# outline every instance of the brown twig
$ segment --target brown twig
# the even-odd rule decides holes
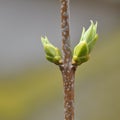
[[[71,63],[71,59],[72,55],[71,57],[70,41],[70,37],[69,22],[69,0],[61,0],[61,23],[62,35],[62,39],[63,47],[62,45],[64,57],[64,62],[65,64],[69,64],[70,61]]]
[[[71,62],[72,57],[70,42],[70,38],[69,21],[69,0],[61,0],[61,21],[62,37],[62,42],[63,58],[63,63],[64,64],[60,65],[60,69],[62,73],[63,80],[64,92],[64,120],[74,120],[74,88],[75,74],[76,66],[73,66]]]
[[[69,68],[71,69],[65,68],[64,66],[62,67],[63,66],[60,67],[62,74],[63,79],[64,93],[64,120],[74,120],[74,88],[75,74],[75,69],[77,68],[73,67]]]

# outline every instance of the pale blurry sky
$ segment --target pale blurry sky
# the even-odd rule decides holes
[[[35,63],[39,63],[45,60],[42,46],[40,42],[40,36],[43,35],[47,35],[51,42],[60,47],[61,46],[60,35],[61,37],[60,24],[60,12],[59,14],[60,5],[59,0],[0,0],[0,72],[9,72],[9,71],[18,69],[28,65],[34,65]],[[72,44],[76,44],[78,41],[82,30],[82,26],[88,27],[90,23],[89,20],[91,19],[95,21],[97,20],[99,24],[98,25],[98,30],[99,34],[108,33],[110,32],[108,31],[113,31],[116,26],[120,25],[120,2],[109,0],[100,0],[102,1],[96,0],[91,0],[87,1],[83,0],[71,0],[71,8],[70,6],[71,12],[71,20],[70,18],[71,24],[71,36]]]

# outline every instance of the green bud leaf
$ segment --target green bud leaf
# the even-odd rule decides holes
[[[45,37],[41,37],[42,45],[43,43],[44,50],[46,54],[46,59],[50,61],[51,62],[55,63],[56,64],[61,64],[62,59],[60,50],[56,47],[50,43],[47,37],[43,38]]]
[[[88,43],[89,53],[90,53],[94,46],[98,38],[98,35],[96,34],[94,39]]]
[[[92,20],[91,19],[91,24],[87,31],[85,33],[85,28],[83,28],[83,30],[80,41],[86,41],[87,43],[94,39],[94,38],[96,34],[97,26],[97,21],[95,25],[94,24]]]
[[[76,46],[74,49],[73,54],[72,63],[75,64],[80,65],[82,63],[87,61],[89,57],[88,56],[88,51],[89,53],[87,43],[84,41],[82,41],[77,45]]]
[[[57,65],[62,64],[62,61],[60,56],[51,57],[46,55],[46,59],[51,62],[57,64]]]
[[[73,55],[80,57],[86,56],[88,53],[88,47],[86,42],[85,41],[81,41],[78,45],[75,46],[74,50]]]
[[[85,33],[85,28],[83,28],[83,30],[80,41],[86,41],[88,45],[89,53],[90,53],[95,44],[97,39],[98,39],[98,36],[96,32],[97,30],[97,21],[95,25],[91,19],[91,24],[87,31]]]

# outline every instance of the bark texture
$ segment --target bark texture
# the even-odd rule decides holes
[[[76,66],[73,66],[71,62],[72,56],[71,48],[70,43],[70,38],[69,21],[69,0],[60,0],[61,2],[61,21],[62,37],[62,42],[63,58],[63,63],[64,64],[60,65],[60,69],[62,73],[63,80],[64,92],[64,120],[74,120],[74,86],[75,76],[75,72]]]
[[[70,68],[68,68],[70,67],[66,68],[63,66],[60,67],[62,74],[63,79],[64,93],[64,120],[74,120],[74,88],[75,74],[75,70],[76,68],[74,66]]]
[[[63,50],[64,64],[68,65],[71,60],[72,54],[71,56],[71,51],[70,46],[71,48],[70,43],[70,37],[69,22],[69,10],[70,12],[69,7],[69,0],[61,0],[61,22],[62,36],[62,44],[63,42],[62,46],[63,44],[62,48]]]

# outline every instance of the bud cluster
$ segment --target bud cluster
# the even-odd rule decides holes
[[[98,34],[96,33],[97,29],[97,21],[95,25],[92,20],[91,23],[91,24],[89,28],[85,31],[85,28],[83,27],[82,35],[81,36],[80,41],[75,47],[73,51],[72,64],[75,65],[79,65],[87,61],[88,61],[89,57],[89,55],[95,44],[97,39],[98,39]],[[46,37],[41,37],[42,45],[43,43],[44,50],[46,54],[46,59],[53,63],[57,64],[58,65],[62,64],[62,56],[60,50],[49,42],[48,38],[45,36]]]

